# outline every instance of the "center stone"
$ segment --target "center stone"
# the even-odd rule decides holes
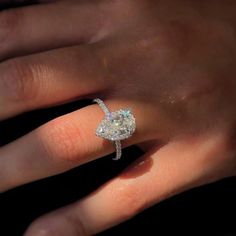
[[[114,115],[110,117],[112,118],[109,118],[111,122],[114,126],[122,126],[122,125],[124,121],[124,117],[118,114],[112,114]]]
[[[121,110],[114,112],[112,112],[105,116],[105,117],[102,121],[98,127],[96,131],[96,134],[101,137],[112,141],[122,140],[130,137],[134,132],[136,127],[135,123],[135,119],[130,110],[128,109],[124,109],[126,110]]]

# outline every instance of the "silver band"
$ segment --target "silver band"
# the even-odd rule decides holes
[[[134,133],[136,128],[135,119],[131,111],[131,109],[121,109],[117,111],[113,112],[111,112],[102,100],[98,98],[92,100],[97,103],[101,108],[105,114],[104,118],[98,127],[96,131],[96,135],[103,138],[115,142],[116,156],[113,160],[117,160],[121,158],[122,153],[121,140],[127,139],[127,138],[131,137],[133,133]]]
[[[107,117],[108,116],[111,114],[111,113],[107,106],[105,104],[101,99],[97,98],[97,99],[92,100],[97,103],[103,111]],[[122,151],[121,142],[122,141],[119,140],[115,141],[116,155],[116,157],[112,159],[114,160],[118,160],[120,159],[122,155]]]
[[[107,106],[105,104],[101,99],[97,98],[93,100],[95,102],[99,105],[104,112],[107,117],[110,113],[111,113]]]

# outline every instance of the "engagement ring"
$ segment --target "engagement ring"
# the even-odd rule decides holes
[[[97,99],[92,100],[95,102],[99,105],[104,112],[105,116],[101,122],[96,130],[96,135],[103,138],[114,142],[115,143],[116,153],[116,157],[112,160],[117,160],[121,158],[122,153],[121,140],[127,139],[127,138],[131,137],[134,132],[135,132],[136,126],[135,119],[132,113],[131,109],[127,108],[128,109],[121,109],[117,111],[111,112],[101,99]]]

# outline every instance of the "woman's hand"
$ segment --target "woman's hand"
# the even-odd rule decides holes
[[[145,150],[145,154],[127,169],[96,191],[78,202],[47,215],[34,222],[25,235],[29,236],[48,235],[68,236],[89,235],[102,231],[127,219],[148,207],[182,191],[236,174],[235,142],[236,108],[236,20],[235,15],[236,3],[232,1],[212,1],[110,0],[83,0],[71,1],[55,1],[14,9],[5,10],[0,13],[0,38],[1,42],[0,61],[0,116],[2,120],[23,112],[83,98],[102,98],[111,110],[127,107],[132,108],[137,124],[137,132],[121,144],[125,146],[136,144]],[[0,149],[0,191],[4,191],[26,183],[60,173],[113,152],[114,148],[113,144],[96,136],[95,131],[104,114],[98,105],[94,104],[53,120],[25,136],[5,146]],[[149,170],[140,174],[140,170],[148,166]]]

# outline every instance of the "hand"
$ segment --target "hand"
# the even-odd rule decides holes
[[[72,100],[86,98],[102,98],[112,111],[126,107],[132,108],[137,124],[137,132],[130,138],[122,142],[123,147],[136,144],[145,150],[145,154],[118,176],[96,191],[78,202],[42,217],[34,222],[26,232],[25,236],[50,235],[62,235],[71,236],[96,234],[133,216],[142,210],[167,198],[188,189],[234,175],[236,171],[235,147],[236,103],[236,36],[235,31],[236,25],[235,10],[236,4],[232,1],[177,1],[126,0],[72,1],[67,0],[41,4],[15,9],[6,10],[0,13],[1,32],[0,71],[0,118],[4,119],[26,111],[51,106]],[[25,136],[5,146],[0,149],[0,191],[4,191],[26,183],[60,173],[113,152],[114,148],[113,144],[98,137],[94,133],[104,114],[100,107],[94,104],[53,120]],[[140,175],[136,174],[148,165],[150,170]]]

